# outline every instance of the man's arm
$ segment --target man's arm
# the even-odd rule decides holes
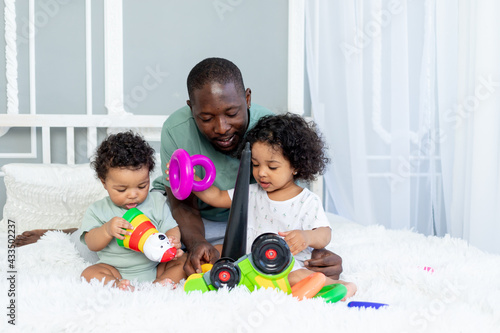
[[[205,231],[203,222],[199,210],[196,196],[192,194],[186,199],[182,201],[175,198],[170,188],[165,185],[165,190],[167,194],[167,201],[170,207],[173,217],[177,222],[181,231],[182,240],[188,251],[188,256],[184,268],[187,276],[197,272],[201,274],[201,263],[214,263],[220,256],[219,252],[205,239]]]

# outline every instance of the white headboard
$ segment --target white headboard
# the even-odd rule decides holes
[[[10,128],[30,128],[29,138],[30,148],[21,152],[0,152],[0,167],[10,161],[30,163],[34,162],[53,163],[61,159],[50,155],[54,146],[51,142],[51,133],[60,133],[60,128],[64,128],[66,140],[66,164],[75,164],[80,150],[75,154],[76,147],[81,147],[80,136],[83,128],[86,133],[86,156],[90,157],[99,143],[97,129],[103,128],[110,132],[131,129],[139,130],[150,141],[159,141],[161,127],[168,115],[139,115],[126,112],[124,107],[126,98],[124,98],[123,19],[123,0],[107,0],[101,3],[85,0],[82,8],[85,13],[84,17],[85,49],[84,55],[85,77],[85,100],[73,101],[80,111],[80,105],[86,105],[82,114],[48,114],[47,108],[43,109],[38,102],[37,83],[37,46],[41,46],[40,24],[37,20],[37,16],[50,15],[33,0],[27,1],[27,6],[13,0],[4,0],[6,86],[7,112],[0,115],[0,138],[8,132]],[[304,0],[289,2],[288,39],[288,110],[295,113],[304,114]],[[93,52],[93,46],[99,38],[92,26],[93,22],[101,23],[99,15],[93,19],[96,7],[103,8],[103,49],[104,69],[103,77],[104,105],[99,105],[100,97],[93,96],[95,81],[100,82],[100,72],[93,71],[94,63],[102,54]],[[145,85],[144,81],[128,92],[139,100],[149,92],[150,85]],[[28,68],[20,72],[18,66],[18,49],[26,52]],[[18,75],[23,72],[24,95],[19,96]],[[316,192],[321,195],[321,181],[312,185],[317,188]],[[25,26],[16,26],[19,21],[36,22]],[[28,47],[19,49],[20,42]],[[4,198],[0,192],[0,205]],[[61,6],[58,10],[63,11],[67,7]],[[108,114],[102,114],[102,106]],[[23,15],[20,20],[16,15]],[[75,139],[75,130],[78,134]]]
[[[37,153],[37,137],[35,133],[36,128],[41,128],[42,134],[42,154],[41,158],[43,163],[52,163],[51,154],[51,130],[55,128],[65,128],[66,136],[66,164],[75,164],[75,128],[87,128],[87,157],[90,157],[94,152],[98,144],[97,131],[98,128],[105,128],[110,132],[114,132],[127,129],[132,129],[142,133],[148,141],[159,141],[160,137],[161,127],[168,116],[142,115],[133,115],[129,114],[115,115],[33,115],[17,114],[15,115],[0,115],[0,124],[4,127],[22,127],[31,128],[31,151],[28,153],[0,153],[0,158],[10,158],[33,159],[38,158]]]
[[[81,143],[75,141],[75,128],[86,128],[86,158],[90,157],[99,143],[97,133],[97,128],[106,128],[108,133],[128,129],[134,129],[142,133],[148,141],[159,141],[161,127],[167,115],[137,115],[124,111],[123,52],[122,0],[108,0],[101,4],[104,8],[104,85],[104,104],[107,114],[99,115],[95,114],[93,96],[94,90],[92,44],[92,1],[85,0],[85,77],[86,81],[85,96],[85,114],[47,114],[46,110],[39,113],[37,99],[37,82],[36,77],[38,64],[36,60],[38,35],[36,30],[41,28],[35,24],[30,24],[25,28],[16,26],[17,4],[15,0],[6,0],[4,9],[6,53],[6,89],[7,107],[6,114],[0,114],[0,138],[8,133],[9,128],[31,128],[29,153],[22,146],[23,152],[0,152],[0,167],[8,161],[3,159],[21,160],[26,162],[41,161],[38,155],[37,128],[41,128],[41,160],[45,164],[54,162],[51,155],[51,131],[56,128],[64,128],[66,140],[66,164],[75,164],[75,147]],[[20,110],[18,79],[19,71],[17,59],[19,43],[27,43],[29,52],[28,57],[29,68],[28,72],[29,98],[28,110]],[[34,0],[29,0],[28,5],[28,22],[36,22],[36,4]],[[46,14],[38,7],[39,15]],[[74,101],[75,106],[83,101]],[[137,89],[147,89],[139,85]],[[25,19],[26,13],[22,13],[22,18]]]

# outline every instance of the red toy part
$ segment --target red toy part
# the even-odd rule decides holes
[[[164,233],[160,233],[149,219],[138,208],[131,208],[122,216],[135,228],[126,230],[131,231],[131,235],[124,235],[125,239],[124,240],[116,239],[119,246],[130,249],[135,251],[144,253],[147,258],[153,261],[160,262],[165,262],[171,260],[175,257],[177,250],[169,241],[168,237]]]
[[[177,250],[175,247],[171,247],[164,253],[162,257],[161,262],[167,262],[173,259],[175,256],[177,252]]]

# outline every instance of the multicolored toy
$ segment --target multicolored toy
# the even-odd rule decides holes
[[[234,193],[229,215],[221,254],[221,258],[230,258],[236,261],[247,253],[247,228],[248,208],[249,186],[251,174],[251,154],[250,143],[247,142],[241,154],[239,169],[238,170]]]
[[[273,233],[266,233],[261,235],[252,243],[252,252],[235,261],[229,258],[220,259],[207,271],[201,274],[193,274],[189,276],[184,285],[185,292],[198,291],[206,292],[226,287],[230,289],[236,286],[245,286],[251,291],[262,288],[270,288],[277,289],[292,295],[300,300],[308,298],[321,298],[330,303],[336,302],[342,299],[347,293],[346,287],[341,284],[324,285],[326,277],[323,273],[315,272],[291,287],[288,280],[288,275],[293,267],[295,260],[283,238]]]
[[[118,245],[139,252],[143,252],[149,260],[159,262],[165,262],[169,261],[175,257],[177,250],[176,248],[172,246],[168,238],[164,233],[160,233],[147,217],[137,208],[131,208],[122,217],[134,226],[134,230],[126,229],[132,233],[131,235],[126,235],[124,240],[117,239]]]
[[[187,292],[198,290],[204,292],[211,290],[216,290],[225,286],[231,288],[241,285],[245,286],[251,291],[262,287],[279,289],[287,293],[291,293],[291,288],[287,276],[293,267],[294,259],[291,254],[285,241],[275,234],[263,234],[256,239],[252,246],[252,253],[246,255],[235,261],[229,258],[223,258],[218,260],[209,271],[203,274],[193,274],[189,276],[184,285],[184,290]]]
[[[248,141],[242,153],[234,194],[225,235],[221,257],[211,268],[203,265],[203,273],[190,275],[184,285],[185,292],[200,291],[204,292],[219,289],[223,287],[232,288],[236,286],[245,286],[251,291],[261,288],[269,288],[278,289],[301,299],[315,297],[320,297],[329,302],[336,302],[344,297],[348,291],[343,284],[324,285],[326,277],[321,273],[315,273],[300,281],[291,288],[288,279],[288,275],[292,269],[295,261],[285,240],[276,234],[272,233],[265,233],[256,238],[252,244],[251,253],[246,255],[247,220],[248,202],[248,189],[251,171],[250,167],[251,153]]]
[[[201,155],[196,155],[190,156],[188,152],[182,149],[177,149],[171,156],[169,171],[170,186],[173,194],[177,199],[182,200],[186,199],[190,195],[192,191],[203,191],[210,187],[214,182],[216,175],[216,170],[214,164],[208,157]],[[205,177],[199,181],[194,181],[193,168],[196,165],[201,165],[205,170]]]

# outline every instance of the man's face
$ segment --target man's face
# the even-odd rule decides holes
[[[251,92],[248,88],[244,94],[240,91],[236,91],[234,83],[223,84],[215,83],[207,83],[203,88],[193,91],[193,99],[186,102],[190,107],[195,121],[199,130],[217,150],[225,154],[232,154],[237,150],[238,146],[244,135],[248,126],[248,111],[251,101]]]

